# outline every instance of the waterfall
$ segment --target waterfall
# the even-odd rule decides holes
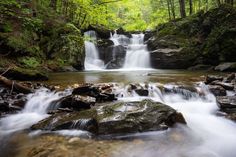
[[[146,68],[150,68],[150,56],[148,50],[147,52],[147,47],[144,43],[144,34],[132,34],[131,42],[132,43],[128,45],[128,49],[126,53],[125,62],[123,68],[126,69]]]
[[[88,41],[85,41],[85,70],[99,70],[104,69],[104,63],[103,61],[99,59],[99,53],[97,48],[95,44],[93,43],[97,40],[96,33],[95,31],[87,31],[89,32],[85,32],[85,37],[88,38]]]

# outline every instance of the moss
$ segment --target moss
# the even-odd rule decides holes
[[[39,70],[32,70],[24,68],[16,67],[14,68],[9,70],[5,75],[6,76],[12,79],[17,80],[25,81],[26,79],[27,81],[34,80],[32,81],[37,80],[48,80],[48,76],[46,72]]]
[[[33,69],[38,67],[40,64],[40,62],[37,58],[33,57],[20,57],[22,58],[18,58],[19,63],[21,63],[24,67]]]

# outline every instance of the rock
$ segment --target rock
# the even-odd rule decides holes
[[[146,89],[135,89],[135,92],[140,96],[148,96],[149,95],[149,91]]]
[[[47,73],[41,71],[35,70],[25,69],[17,67],[12,69],[11,69],[2,76],[4,76],[11,79],[16,80],[25,81],[29,80],[27,81],[40,81],[38,80],[44,81],[48,80],[48,76]]]
[[[215,70],[220,71],[231,71],[235,72],[236,70],[236,62],[228,62],[226,63],[222,63],[215,67]]]
[[[236,113],[231,113],[225,116],[225,117],[231,120],[236,121]]]
[[[104,39],[109,39],[110,37],[111,30],[109,30],[103,26],[95,26],[89,25],[88,29],[85,31],[93,30],[97,33],[98,37]]]
[[[236,108],[236,97],[234,96],[218,96],[217,99],[217,103],[218,105],[222,110],[227,109]]]
[[[236,80],[235,77],[236,79],[236,74],[234,73],[232,73],[227,76],[225,81],[228,83],[230,83],[235,80]]]
[[[189,67],[188,70],[213,70],[213,66],[209,65],[201,64],[197,64],[197,65]]]
[[[205,81],[206,84],[209,84],[214,81],[223,81],[223,77],[221,76],[211,75],[207,75]]]
[[[148,41],[156,32],[152,31],[145,31],[144,36],[144,42]]]
[[[88,109],[92,108],[90,107],[95,104],[96,100],[94,97],[85,96],[75,95],[70,95],[65,97],[64,97],[52,103],[51,107],[47,110],[54,110],[58,108],[67,108],[78,111]]]
[[[210,85],[218,85],[222,87],[226,90],[234,90],[234,85],[231,83],[227,83],[221,82],[216,80],[216,81],[211,82]]]
[[[151,65],[153,68],[172,69],[184,69],[189,67],[192,66],[193,62],[194,55],[192,55],[184,52],[187,51],[182,48],[161,48],[163,49],[158,49],[150,53],[150,59]]]
[[[9,112],[10,108],[8,103],[2,100],[0,102],[0,112]]]
[[[218,96],[226,96],[226,91],[222,86],[216,85],[209,85],[208,87],[210,91],[210,93],[211,91],[213,95]]]
[[[87,84],[85,85],[84,85],[74,89],[72,93],[72,94],[83,95],[87,95],[93,97],[94,97],[99,94],[99,89],[96,87],[91,86],[93,85]]]
[[[121,27],[122,28],[120,28],[116,30],[117,34],[121,34],[126,36],[130,38],[132,37],[131,33],[127,32]]]
[[[187,124],[183,117],[181,113],[177,113],[174,109],[168,106],[158,102],[154,102],[150,100],[144,100],[140,102],[120,102],[109,104],[102,106],[98,106],[91,109],[78,112],[66,113],[67,114],[61,113],[55,114],[47,118],[36,124],[31,127],[33,129],[51,130],[64,129],[70,129],[72,124],[76,121],[80,121],[83,119],[95,119],[97,122],[90,123],[90,127],[95,128],[98,126],[98,135],[117,134],[135,133],[139,132],[150,131],[165,130],[169,127],[172,127],[176,123]],[[92,129],[91,133],[96,133],[95,129]],[[84,129],[88,131],[88,129]]]
[[[98,124],[96,120],[92,118],[88,119],[81,119],[73,121],[63,123],[63,124],[57,126],[52,130],[59,130],[70,129],[74,129],[88,131],[92,133],[97,134],[98,132]]]
[[[202,91],[198,91],[195,87],[191,86],[174,86],[170,85],[172,86],[164,86],[162,90],[163,90],[164,93],[169,94],[178,94],[183,95],[181,96],[185,99],[189,99],[195,97],[204,95],[204,94],[200,92]]]
[[[96,102],[103,102],[117,100],[114,94],[110,93],[104,92],[103,91],[99,89],[100,88],[95,86],[89,85],[85,85],[74,89],[72,93],[72,94],[83,95],[84,95],[96,98]]]

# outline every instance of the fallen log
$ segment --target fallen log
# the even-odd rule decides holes
[[[19,83],[18,83],[15,81],[7,79],[7,78],[0,75],[0,84],[9,88],[13,91],[19,92],[21,93],[28,94],[34,92],[29,88],[24,86]]]

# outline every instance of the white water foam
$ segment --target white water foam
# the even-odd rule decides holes
[[[27,96],[27,102],[24,109],[20,112],[16,114],[10,115],[6,117],[0,119],[0,131],[2,135],[7,134],[29,128],[30,126],[47,117],[47,109],[52,102],[62,97],[66,93],[59,92],[55,93],[48,90],[44,88],[38,90],[34,93]]]

